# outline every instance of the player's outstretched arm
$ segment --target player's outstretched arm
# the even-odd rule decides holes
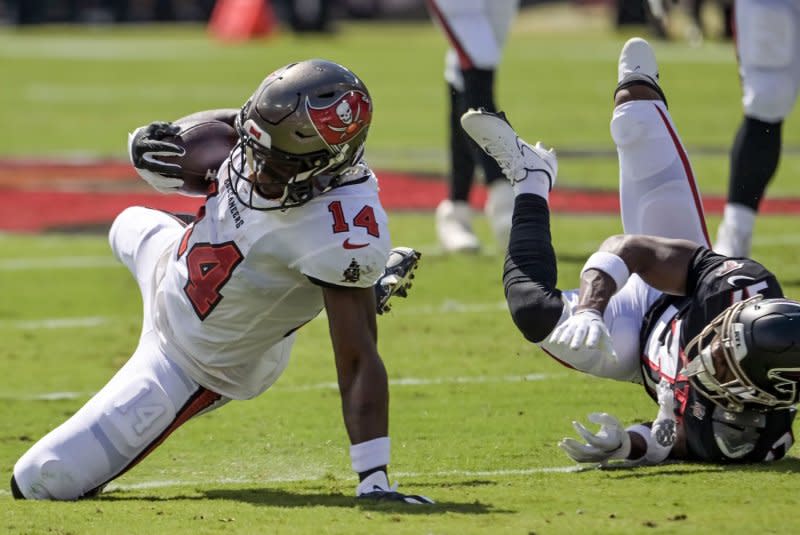
[[[655,421],[637,424],[624,428],[616,418],[606,413],[593,413],[588,416],[590,422],[601,426],[598,431],[592,432],[581,423],[573,421],[573,427],[583,440],[566,437],[561,440],[558,445],[570,458],[580,463],[598,463],[604,465],[612,461],[621,461],[625,466],[640,465],[653,465],[661,463],[668,459],[687,459],[685,434],[682,424],[676,417],[676,403],[671,384],[663,378],[657,387],[657,397],[659,408]]]
[[[357,496],[361,498],[419,504],[433,503],[423,496],[407,495],[398,492],[396,486],[390,486],[386,472],[389,460],[388,413],[388,381],[385,369],[377,350],[376,298],[374,288],[323,287],[323,293],[337,370],[337,375],[345,424],[351,444],[351,458],[353,469],[359,474],[361,481],[357,489]]]

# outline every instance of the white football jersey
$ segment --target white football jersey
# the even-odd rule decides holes
[[[219,171],[217,192],[208,197],[198,219],[188,227],[180,242],[162,260],[153,314],[163,351],[181,365],[200,384],[232,399],[245,399],[258,395],[274,382],[286,366],[295,331],[320,313],[324,305],[320,284],[366,288],[374,285],[382,273],[390,250],[390,239],[386,215],[379,200],[377,178],[365,165],[361,165],[366,181],[339,187],[317,197],[302,206],[284,210],[261,211],[244,206],[234,195],[232,178],[225,163]]]

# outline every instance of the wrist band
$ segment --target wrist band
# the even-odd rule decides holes
[[[639,459],[646,464],[652,465],[661,463],[669,456],[672,446],[665,447],[658,444],[653,437],[651,428],[642,424],[636,424],[626,429],[626,431],[634,433],[642,437],[646,444],[646,449],[645,454]]]
[[[350,450],[351,461],[353,470],[358,473],[364,472],[376,467],[388,465],[390,458],[390,441],[389,437],[381,437],[357,444],[351,445]]]
[[[599,251],[594,253],[588,258],[581,271],[581,275],[588,270],[593,269],[601,271],[609,276],[615,281],[616,285],[615,293],[621,289],[625,284],[630,276],[630,271],[622,258],[615,254],[604,251]]]

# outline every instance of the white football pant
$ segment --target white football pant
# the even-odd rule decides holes
[[[427,0],[435,22],[441,27],[449,41],[450,45],[445,57],[445,80],[459,91],[465,90],[461,71],[472,68],[487,70],[494,70],[499,65],[503,48],[511,25],[519,6],[519,0]]]
[[[699,191],[687,155],[664,103],[660,101],[630,101],[615,108],[610,125],[612,137],[617,145],[619,164],[621,213],[624,232],[628,234],[645,234],[692,240],[710,248]],[[596,376],[626,381],[640,382],[640,331],[644,315],[661,293],[647,285],[634,274],[622,289],[613,296],[603,316],[619,360],[615,363],[602,359],[596,351],[568,352],[545,341],[539,344],[548,354],[568,366]],[[563,291],[565,306],[560,323],[568,318],[578,303],[578,290]]]
[[[164,253],[171,250],[184,231],[183,225],[173,217],[160,211],[141,208],[130,208],[118,217],[110,231],[111,246],[116,256],[129,268],[139,284],[143,301],[143,326],[138,346],[129,360],[98,393],[91,398],[75,415],[40,440],[21,457],[14,467],[14,476],[23,495],[29,499],[73,500],[100,490],[107,483],[132,467],[157,447],[168,435],[191,417],[215,409],[229,400],[206,389],[190,378],[159,349],[158,338],[153,329],[150,311],[159,260]]]
[[[736,0],[735,7],[737,52],[743,89],[742,101],[746,116],[770,123],[782,121],[789,115],[795,103],[800,85],[800,3],[795,0]]]

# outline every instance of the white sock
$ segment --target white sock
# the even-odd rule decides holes
[[[543,198],[547,201],[549,200],[550,180],[544,171],[530,171],[525,179],[513,184],[513,188],[516,195],[527,193],[535,194]]]
[[[753,230],[757,213],[756,211],[749,207],[738,203],[727,203],[724,209],[723,220],[723,224],[738,233],[751,234]]]

